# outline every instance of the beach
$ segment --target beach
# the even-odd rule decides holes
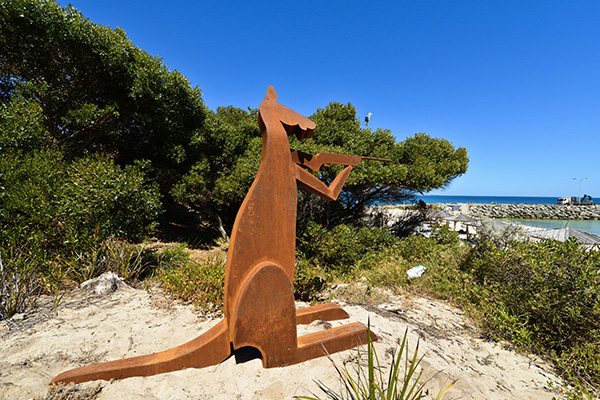
[[[151,290],[123,288],[109,295],[91,295],[80,293],[67,297],[56,307],[52,307],[52,299],[46,298],[37,311],[0,322],[0,351],[3,356],[0,362],[0,398],[15,399],[43,399],[50,389],[48,384],[56,375],[69,369],[99,362],[152,353],[174,347],[194,338],[220,321],[191,306],[167,299],[157,288]],[[413,296],[390,298],[387,304],[369,306],[339,302],[350,315],[348,320],[327,322],[319,321],[298,328],[299,335],[353,322],[369,323],[379,339],[374,346],[384,367],[389,365],[392,353],[407,330],[411,352],[419,343],[419,354],[423,356],[421,367],[427,393],[426,399],[433,399],[441,389],[458,379],[444,399],[550,399],[558,395],[549,383],[561,384],[551,366],[537,357],[517,353],[504,346],[481,338],[476,328],[465,318],[464,313],[446,302]],[[188,369],[154,376],[84,383],[61,389],[95,394],[77,399],[291,399],[295,396],[321,395],[317,381],[339,392],[340,381],[330,360],[324,357],[283,368],[264,369],[259,358],[239,363],[232,357],[220,364],[202,369]],[[366,357],[363,348],[334,354],[332,358],[339,366],[348,361],[349,370],[353,370],[357,357]]]

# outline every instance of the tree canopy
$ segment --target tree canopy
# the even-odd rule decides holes
[[[130,210],[136,215],[145,210],[155,217],[158,213],[157,196],[166,204],[177,202],[230,228],[236,213],[256,174],[260,163],[261,143],[256,110],[222,106],[211,112],[204,106],[199,87],[193,87],[181,73],[171,70],[156,56],[151,56],[133,44],[122,29],[96,25],[71,6],[63,8],[51,0],[14,0],[0,2],[0,156],[4,158],[0,172],[0,187],[8,193],[4,198],[19,199],[14,188],[4,188],[3,182],[19,183],[9,172],[11,161],[41,167],[52,165],[62,169],[61,179],[45,183],[55,191],[71,197],[53,206],[70,205],[62,212],[70,215],[71,224],[93,231],[96,223],[110,237],[109,228],[129,236],[141,234],[129,225],[116,226],[107,214],[115,202],[108,202],[105,210],[94,209],[95,220],[82,217],[92,208],[78,206],[77,201],[89,201],[91,194],[78,185],[96,184],[93,198],[102,199],[102,190],[128,198],[130,190],[151,196],[146,202],[138,202],[139,210]],[[362,221],[366,205],[400,201],[416,193],[443,187],[467,170],[468,159],[465,148],[455,148],[448,140],[432,138],[422,132],[398,142],[390,130],[362,128],[353,105],[332,102],[309,117],[318,125],[313,138],[300,142],[294,137],[290,138],[291,147],[308,153],[329,152],[392,159],[391,163],[365,161],[354,168],[338,202],[327,203],[307,192],[301,192],[299,199],[299,219],[332,225]],[[333,166],[314,174],[329,184],[341,167]],[[0,191],[0,222],[10,225],[7,209],[3,205]],[[110,179],[120,179],[124,186],[113,186]]]
[[[455,178],[466,172],[468,163],[467,151],[463,148],[454,148],[448,140],[432,138],[422,132],[398,142],[389,130],[373,130],[361,128],[354,106],[334,102],[309,117],[318,124],[313,137],[302,141],[290,136],[290,144],[292,148],[312,154],[327,152],[384,158],[392,159],[391,163],[366,160],[353,169],[338,202],[328,203],[307,192],[302,192],[299,201],[299,216],[325,224],[362,221],[366,206],[378,203],[388,203],[401,201],[414,195],[446,186]],[[204,131],[194,143],[198,147],[196,152],[204,155],[182,179],[174,189],[175,198],[201,211],[209,210],[230,223],[257,173],[260,162],[261,139],[256,120],[256,110],[247,111],[230,107],[221,107],[214,113],[209,114]],[[316,175],[326,183],[330,183],[342,168],[337,166],[320,170]]]
[[[133,45],[122,29],[96,25],[71,6],[62,8],[52,0],[12,0],[0,3],[0,100],[6,102],[17,95],[38,104],[44,116],[49,139],[60,147],[68,159],[91,151],[105,154],[123,164],[130,163],[137,159],[149,159],[161,169],[166,184],[169,170],[184,171],[189,157],[190,139],[202,126],[206,112],[199,87],[193,88],[181,73],[169,70],[158,57],[153,57]]]

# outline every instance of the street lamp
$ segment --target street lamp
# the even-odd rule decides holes
[[[370,121],[372,114],[370,111],[365,118],[366,126],[368,130],[368,124]]]
[[[581,178],[581,180],[579,182],[579,189],[578,198],[578,202],[581,203],[581,189],[582,181],[586,179],[589,179],[589,177],[584,177],[586,178]],[[575,180],[578,178],[573,178],[573,180]]]

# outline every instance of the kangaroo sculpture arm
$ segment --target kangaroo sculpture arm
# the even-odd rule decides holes
[[[320,153],[313,155],[296,150],[291,151],[292,160],[296,165],[296,178],[300,186],[312,192],[329,201],[335,201],[338,197],[353,167],[357,165],[364,159],[390,162],[391,160],[387,159],[340,154],[330,153]],[[304,169],[304,167],[316,172],[323,166],[328,166],[332,164],[346,165],[347,166],[343,169],[329,186],[328,186]]]
[[[316,177],[304,169],[297,165],[295,166],[296,178],[299,186],[304,188],[321,197],[329,201],[335,201],[338,197],[352,169],[352,164],[343,169],[336,177],[329,187]]]

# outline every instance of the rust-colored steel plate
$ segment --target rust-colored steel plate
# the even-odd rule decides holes
[[[259,110],[258,121],[262,135],[262,158],[258,173],[238,212],[233,228],[227,259],[225,279],[224,319],[206,333],[187,343],[172,349],[149,355],[114,361],[74,369],[58,375],[51,383],[76,383],[100,379],[106,380],[140,376],[148,376],[192,367],[199,368],[217,364],[229,357],[232,351],[245,346],[251,346],[260,350],[264,367],[282,367],[351,348],[367,342],[368,329],[363,324],[355,323],[299,337],[296,332],[296,324],[307,324],[315,320],[335,320],[348,318],[348,314],[340,307],[331,303],[299,309],[295,308],[292,285],[294,276],[297,199],[298,185],[328,200],[336,200],[352,169],[364,159],[385,160],[351,155],[320,153],[315,156],[289,149],[288,135],[295,135],[301,140],[313,136],[315,123],[278,103],[275,90],[270,86]],[[329,187],[305,169],[318,171],[321,167],[339,163],[345,166]],[[377,340],[376,336],[370,332],[371,340]]]

